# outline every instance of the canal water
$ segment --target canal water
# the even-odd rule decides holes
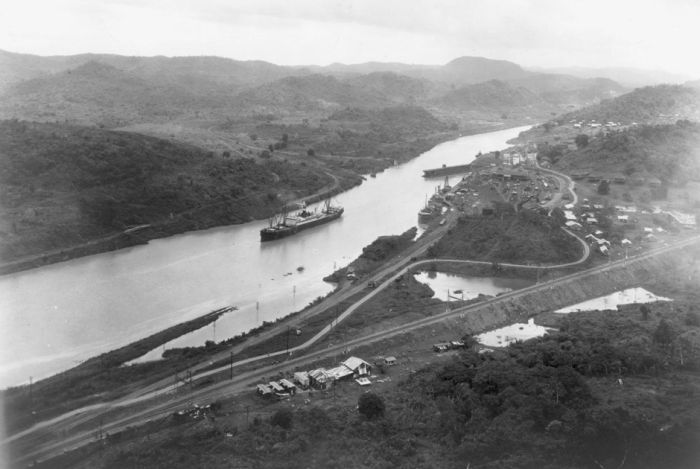
[[[259,221],[184,234],[154,241],[144,245],[77,259],[0,277],[0,387],[26,383],[68,368],[88,358],[224,306],[235,305],[238,309],[183,340],[177,345],[200,345],[207,339],[219,341],[300,309],[316,298],[330,292],[334,286],[322,281],[323,277],[357,257],[363,247],[381,235],[398,234],[417,224],[417,214],[425,199],[443,180],[422,178],[422,169],[467,163],[478,153],[506,147],[506,142],[526,128],[521,127],[460,138],[437,146],[408,163],[390,168],[356,187],[336,197],[335,201],[346,208],[342,219],[278,241],[260,243],[259,232],[268,222]]]

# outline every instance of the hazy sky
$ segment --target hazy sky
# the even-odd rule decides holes
[[[10,0],[4,3],[0,20],[0,49],[44,55],[102,52],[129,55],[216,55],[240,59],[260,59],[280,64],[327,64],[333,62],[393,61],[411,63],[441,64],[461,55],[472,55],[511,60],[526,66],[629,66],[648,69],[658,69],[700,77],[700,61],[694,49],[700,42],[700,1],[695,0],[271,0]]]

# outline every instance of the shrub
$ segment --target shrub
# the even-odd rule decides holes
[[[368,419],[372,419],[380,417],[384,415],[385,405],[382,399],[376,394],[371,392],[367,392],[360,397],[358,401],[358,408],[360,413]]]
[[[272,424],[288,430],[292,427],[293,419],[293,415],[291,410],[285,408],[279,410],[275,412],[271,418],[270,423]]]

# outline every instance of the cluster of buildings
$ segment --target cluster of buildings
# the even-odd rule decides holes
[[[605,123],[601,123],[594,119],[587,121],[583,120],[579,121],[572,119],[570,122],[575,129],[582,129],[586,128],[593,129],[602,129],[600,128],[613,129],[621,128],[626,127],[619,122],[614,122],[610,121]],[[635,126],[638,124],[633,122],[629,125]]]
[[[537,161],[537,152],[535,148],[531,146],[526,146],[522,148],[518,147],[510,148],[500,153],[500,158],[497,157],[497,160],[501,165],[514,167],[520,165],[526,165],[535,166]]]
[[[440,353],[445,352],[450,350],[461,349],[465,348],[465,344],[461,341],[451,341],[447,342],[443,342],[434,344],[432,346],[433,351]]]
[[[361,385],[370,385],[369,376],[371,376],[372,365],[358,357],[352,357],[348,358],[339,365],[332,368],[319,368],[308,371],[295,372],[292,379],[282,379],[264,384],[258,384],[255,391],[262,396],[275,396],[281,398],[291,396],[300,390],[306,390],[310,389],[323,390],[330,388],[336,382],[353,379]],[[382,364],[393,365],[397,362],[395,357],[387,357],[382,359]]]

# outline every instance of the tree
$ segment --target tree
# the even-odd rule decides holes
[[[385,405],[382,399],[376,394],[371,392],[367,392],[360,397],[358,401],[358,408],[360,413],[368,419],[374,419],[383,416],[385,409]]]
[[[583,148],[584,148],[588,145],[589,141],[589,139],[588,135],[584,134],[580,134],[575,137],[575,143],[578,149]]]
[[[271,418],[270,423],[272,424],[288,430],[292,427],[293,419],[293,415],[291,409],[284,408],[275,412]]]
[[[313,148],[309,148],[307,151],[307,155],[312,157],[315,156],[315,150]]]
[[[700,326],[700,316],[696,313],[692,311],[689,311],[686,315],[685,320],[685,324],[689,326]]]
[[[662,319],[659,324],[653,335],[654,342],[663,345],[668,345],[672,343],[673,337],[673,332],[671,327],[665,319]]]
[[[649,306],[643,305],[640,306],[640,312],[644,321],[648,320],[650,311],[648,307]]]
[[[609,182],[606,180],[602,180],[599,185],[597,189],[598,194],[603,195],[608,195],[610,191]]]
[[[231,154],[229,151],[224,151],[222,154],[223,157],[226,158],[230,158]]]

